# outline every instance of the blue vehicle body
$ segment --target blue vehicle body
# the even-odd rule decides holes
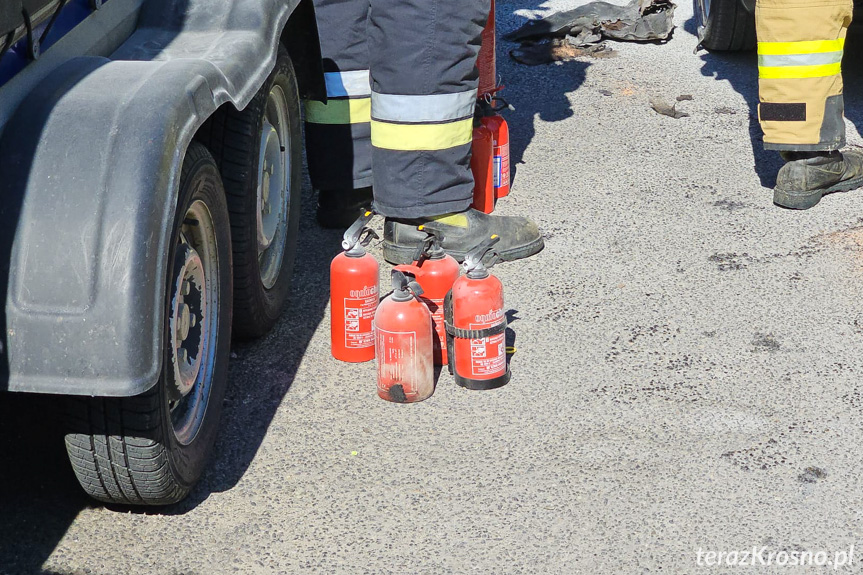
[[[40,51],[47,50],[89,16],[95,9],[95,4],[88,0],[70,0],[61,6],[53,22],[49,19],[44,20],[33,28],[33,35],[37,38],[44,38],[40,43]],[[29,64],[31,60],[28,54],[28,41],[26,37],[15,41],[0,62],[0,86],[2,86]],[[103,0],[107,2],[111,0]]]
[[[198,128],[224,105],[244,109],[272,70],[280,41],[286,45],[293,58],[303,96],[325,99],[312,0],[108,0],[96,11],[87,0],[69,0],[55,21],[35,62],[27,57],[26,39],[19,39],[0,63],[0,390],[103,396],[131,396],[145,391],[157,382],[161,368],[167,254],[175,212],[181,161]]]

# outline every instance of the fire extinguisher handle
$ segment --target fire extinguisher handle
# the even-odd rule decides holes
[[[403,296],[409,293],[417,297],[421,296],[425,292],[417,281],[410,281],[403,271],[394,268],[392,272],[392,284],[394,291]]]
[[[374,217],[374,211],[367,210],[348,228],[344,234],[342,244],[343,249],[350,250],[360,245],[368,245],[372,238],[376,238],[379,236],[373,231],[365,226]]]
[[[515,111],[515,107],[513,106],[507,101],[502,97],[498,96],[494,96],[493,100],[500,103],[500,105],[492,108],[494,112],[499,112],[505,109],[512,111]]]
[[[442,254],[443,250],[443,242],[445,238],[443,231],[435,222],[431,222],[418,226],[417,229],[427,234],[427,236],[418,247],[414,255],[414,261],[420,261],[423,256],[435,257]]]
[[[486,265],[483,264],[483,260],[487,253],[492,250],[493,246],[500,241],[499,235],[492,235],[466,254],[463,264],[465,270],[469,272],[476,270],[482,267],[485,268],[490,267],[496,263],[497,256],[496,252],[494,258]]]

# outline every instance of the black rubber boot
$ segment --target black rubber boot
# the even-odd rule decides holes
[[[441,243],[444,250],[460,262],[464,260],[466,253],[494,234],[501,238],[494,248],[504,262],[528,257],[537,253],[544,248],[543,239],[535,223],[523,217],[493,216],[470,208],[468,211],[422,219],[400,220],[392,218],[386,218],[384,226],[383,253],[385,260],[393,264],[406,264],[412,262],[417,248],[429,235],[425,232],[418,230],[417,226],[434,221],[444,237]]]
[[[774,192],[774,203],[782,207],[801,210],[810,208],[817,204],[823,195],[835,192],[847,191],[863,186],[863,152],[856,150],[827,152],[781,152],[782,157],[788,162],[779,171]]]
[[[318,190],[317,220],[320,226],[327,229],[346,229],[351,226],[364,211],[370,209],[373,194],[371,187],[356,189]]]

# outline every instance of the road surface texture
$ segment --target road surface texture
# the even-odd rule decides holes
[[[742,567],[700,567],[698,553],[764,549],[764,553],[838,552],[858,545],[853,564],[839,571],[862,573],[863,563],[863,192],[834,195],[806,213],[781,210],[770,203],[779,158],[763,151],[755,114],[757,72],[755,56],[696,54],[691,6],[677,9],[675,37],[665,45],[612,44],[617,56],[530,68],[513,63],[506,55],[514,44],[500,43],[499,70],[516,111],[509,114],[517,172],[511,196],[500,202],[499,213],[533,216],[543,228],[548,246],[531,260],[498,266],[517,346],[511,384],[494,392],[466,392],[444,373],[432,398],[418,405],[395,405],[376,399],[374,364],[344,365],[329,357],[328,264],[338,248],[339,233],[319,230],[313,222],[313,197],[307,188],[301,250],[291,308],[272,334],[253,344],[235,344],[223,427],[207,475],[185,503],[166,509],[145,511],[97,506],[80,494],[63,455],[50,402],[4,396],[0,428],[0,574],[124,574],[417,573],[546,574],[737,573]],[[863,123],[863,42],[852,39],[847,63],[849,142],[861,144],[854,125]],[[526,19],[578,4],[572,0],[549,3],[500,1],[499,32],[510,31]],[[651,110],[651,98],[672,102],[680,95],[694,96],[677,107],[690,116],[674,120]],[[815,573],[820,569],[755,565],[744,572]]]

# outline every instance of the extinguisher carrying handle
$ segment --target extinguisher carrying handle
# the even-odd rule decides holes
[[[497,106],[492,105],[491,110],[496,113],[506,110],[515,111],[515,107],[513,106],[501,96],[495,96],[492,98],[493,102],[499,102],[499,105]]]
[[[372,239],[378,239],[379,237],[374,231],[365,226],[375,215],[373,211],[367,209],[346,231],[343,237],[342,246],[344,250],[350,250],[360,246],[366,246],[370,243]]]
[[[493,246],[500,241],[499,235],[492,235],[466,254],[463,264],[464,269],[468,273],[481,267],[488,268],[494,265],[500,257],[496,253],[485,266],[483,260],[487,253],[492,250]]]
[[[424,256],[430,257],[444,251],[442,245],[445,238],[443,231],[432,222],[418,226],[418,230],[427,234],[427,236],[418,246],[413,258],[415,262],[420,262]]]
[[[418,298],[424,293],[424,291],[418,282],[410,280],[406,274],[406,273],[398,269],[393,269],[392,274],[392,285],[395,292],[408,292]],[[409,271],[407,273],[413,273]]]

